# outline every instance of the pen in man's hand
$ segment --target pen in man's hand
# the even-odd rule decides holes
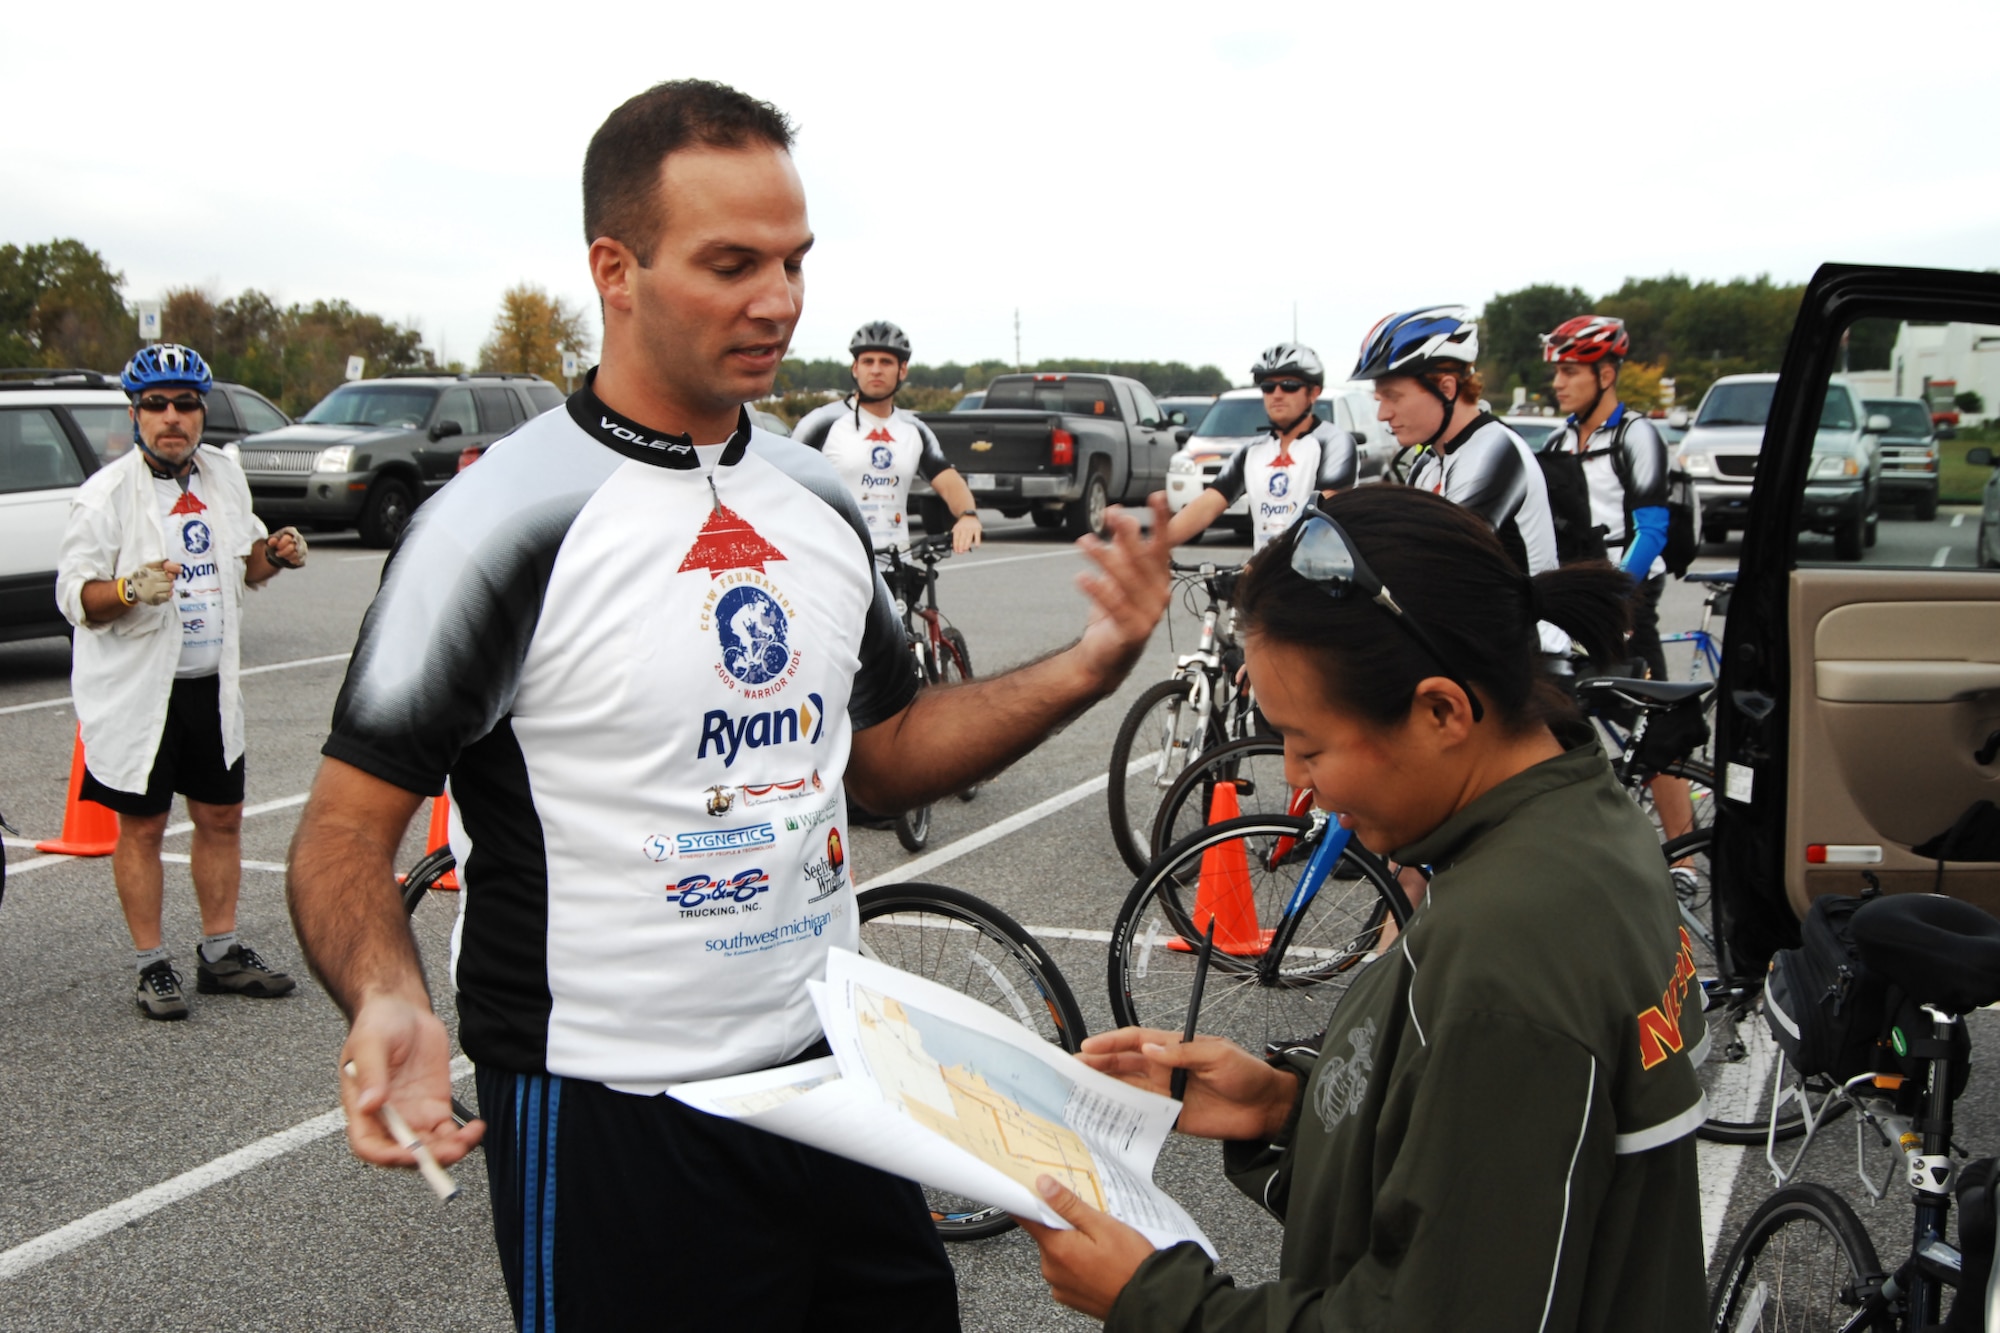
[[[455,1181],[392,1105],[385,1101],[378,1112],[385,1127],[398,1144],[413,1154],[420,1173],[442,1202],[449,1202],[458,1195],[459,1189]],[[342,1071],[351,1078],[358,1074],[354,1062],[348,1061]]]
[[[1212,914],[1198,954],[1191,995],[1183,1032],[1183,1043],[1192,1041],[1196,1034],[1198,1017],[1215,942],[1216,920]],[[1170,1082],[1171,1096],[1176,1100],[1185,1100],[1188,1071],[1184,1066],[1172,1070]]]

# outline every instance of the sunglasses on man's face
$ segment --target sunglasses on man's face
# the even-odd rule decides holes
[[[148,395],[140,397],[136,402],[140,411],[151,413],[162,413],[170,406],[183,415],[188,415],[205,409],[204,401],[198,396],[193,394],[184,394],[170,398],[163,395]]]
[[[1273,380],[1260,383],[1259,388],[1263,394],[1268,395],[1278,392],[1291,393],[1298,393],[1308,387],[1304,382],[1296,380]]]
[[[1468,697],[1474,723],[1483,720],[1483,707],[1468,681],[1452,669],[1431,638],[1401,607],[1368,565],[1340,525],[1315,508],[1308,508],[1293,525],[1291,569],[1335,601],[1358,597],[1372,602],[1389,612],[1421,648],[1431,656],[1449,680],[1458,685]]]

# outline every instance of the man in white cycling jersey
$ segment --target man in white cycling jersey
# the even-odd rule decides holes
[[[915,414],[894,405],[896,390],[907,379],[912,346],[903,330],[888,321],[875,321],[858,328],[850,342],[855,393],[825,405],[800,420],[792,438],[823,453],[858,503],[877,551],[907,545],[905,511],[913,477],[920,473],[929,481],[955,519],[951,531],[953,550],[961,554],[981,544],[982,528],[969,487],[944,457],[935,435]]]
[[[1252,368],[1252,377],[1262,392],[1269,423],[1266,434],[1240,449],[1210,485],[1174,518],[1168,529],[1169,544],[1178,545],[1210,527],[1239,497],[1248,495],[1254,553],[1287,528],[1315,495],[1329,495],[1355,485],[1359,463],[1352,436],[1314,414],[1325,383],[1324,365],[1311,347],[1285,341],[1264,350]]]

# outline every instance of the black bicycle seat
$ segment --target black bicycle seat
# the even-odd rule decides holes
[[[1691,572],[1682,576],[1682,582],[1722,585],[1734,585],[1738,580],[1739,570],[1732,570],[1703,573]]]
[[[1703,681],[1685,682],[1658,681],[1627,677],[1593,677],[1577,682],[1576,691],[1580,699],[1592,695],[1614,695],[1623,701],[1646,711],[1663,711],[1688,700],[1703,697],[1712,687],[1712,682]]]
[[[1861,907],[1852,918],[1852,936],[1864,963],[1903,989],[1912,999],[1959,1015],[2000,1000],[2000,920],[1967,902],[1934,894],[1916,893],[1882,897]]]

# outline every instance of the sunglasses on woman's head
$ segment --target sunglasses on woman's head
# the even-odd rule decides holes
[[[1334,601],[1360,597],[1387,610],[1422,649],[1442,668],[1444,675],[1467,694],[1475,724],[1483,719],[1483,706],[1468,681],[1452,670],[1440,650],[1418,624],[1405,613],[1379,578],[1372,572],[1340,524],[1315,508],[1308,507],[1294,524],[1291,531],[1291,569]]]
[[[205,408],[204,402],[199,396],[192,394],[184,394],[169,398],[163,395],[145,395],[136,400],[139,410],[150,413],[162,413],[170,406],[185,416]]]

